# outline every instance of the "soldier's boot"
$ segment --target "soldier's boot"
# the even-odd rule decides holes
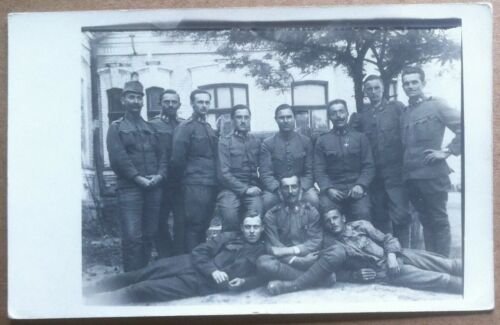
[[[269,282],[266,288],[268,293],[274,296],[287,293],[290,292],[298,291],[299,289],[294,282],[295,281],[285,281],[275,280],[277,281],[273,281]]]
[[[455,276],[450,276],[450,279],[448,283],[448,288],[447,288],[450,293],[454,293],[461,294],[463,290],[463,280],[461,277]]]

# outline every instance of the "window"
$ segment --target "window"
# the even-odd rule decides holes
[[[328,121],[326,106],[328,99],[328,81],[311,80],[292,82],[292,105],[296,115],[296,127],[300,133],[310,136],[313,134],[323,131],[328,130],[329,126]]]
[[[107,90],[108,106],[108,115],[109,123],[110,125],[113,121],[117,120],[122,117],[124,113],[124,109],[121,103],[121,99],[122,89],[120,88],[112,88]]]
[[[397,89],[398,84],[397,79],[392,79],[394,80],[391,80],[389,88],[389,100],[397,100],[398,96]]]
[[[161,113],[162,108],[161,107],[160,101],[160,97],[164,90],[163,88],[154,86],[146,89],[147,107],[147,119],[150,120]]]
[[[232,132],[232,128],[230,116],[230,111],[233,106],[238,104],[249,105],[248,84],[224,83],[222,84],[213,84],[200,86],[199,88],[209,92],[211,94],[212,98],[209,110],[208,109],[207,120],[212,126],[218,130],[220,135],[226,135]]]

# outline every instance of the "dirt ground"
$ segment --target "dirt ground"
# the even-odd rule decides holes
[[[159,304],[164,306],[177,305],[202,305],[230,303],[235,304],[250,304],[254,303],[265,304],[290,303],[298,304],[303,303],[313,304],[317,302],[323,304],[328,301],[346,300],[351,301],[367,302],[380,299],[384,301],[406,301],[429,300],[439,300],[453,296],[448,294],[408,289],[381,284],[365,284],[337,283],[329,288],[318,288],[272,297],[266,294],[264,287],[242,293],[225,293],[179,300]],[[461,257],[461,249],[462,237],[460,193],[454,192],[449,195],[448,207],[452,236],[452,257]],[[105,265],[96,263],[84,270],[83,277],[84,285],[97,280],[107,275],[121,272],[121,268],[116,265]]]

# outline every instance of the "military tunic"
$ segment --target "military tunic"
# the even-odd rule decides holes
[[[315,146],[314,163],[314,169],[315,179],[320,188],[320,205],[323,212],[335,207],[344,209],[347,216],[354,219],[370,219],[370,209],[369,194],[357,199],[353,199],[349,197],[340,201],[330,199],[327,193],[328,189],[332,188],[342,191],[346,194],[356,185],[362,186],[366,192],[374,176],[374,165],[369,142],[365,135],[352,129],[347,128],[341,131],[333,130],[320,136],[317,141]]]
[[[111,167],[117,176],[117,197],[122,236],[122,257],[125,271],[129,271],[141,268],[149,263],[153,241],[157,233],[162,191],[161,186],[146,189],[142,188],[133,181],[136,176],[162,175],[165,179],[167,175],[167,159],[160,145],[157,131],[141,118],[136,119],[125,113],[125,116],[110,125],[107,136],[107,146]]]
[[[256,196],[250,196],[245,193],[250,186],[259,186],[258,164],[259,160],[260,140],[251,134],[246,134],[235,131],[233,133],[219,140],[218,149],[218,157],[219,179],[222,189],[217,198],[217,207],[222,219],[222,231],[237,231],[240,224],[240,218],[246,211],[253,210],[258,213],[262,213],[262,200],[260,195]],[[241,211],[243,206],[245,211]]]
[[[279,203],[279,197],[277,193],[279,186],[279,181],[282,177],[295,175],[299,177],[304,191],[304,199],[312,204],[316,207],[318,206],[318,197],[316,191],[313,186],[313,146],[311,140],[307,137],[293,131],[289,135],[279,132],[274,135],[264,140],[261,145],[260,162],[260,172],[262,184],[266,192],[264,194],[264,209],[266,210]]]
[[[184,234],[183,224],[182,207],[182,192],[180,187],[179,180],[171,170],[167,179],[163,179],[163,193],[161,203],[158,236],[156,242],[156,246],[160,257],[165,257],[177,254],[181,254],[183,251],[182,247],[184,242],[183,234]],[[178,117],[174,118],[164,115],[159,115],[148,122],[158,131],[160,145],[166,153],[169,160],[172,152],[172,142],[175,129],[184,120]],[[173,216],[173,240],[170,233],[168,221],[171,212]]]
[[[450,252],[451,234],[447,210],[448,191],[451,185],[449,177],[450,169],[445,160],[440,160],[430,164],[425,163],[426,149],[441,150],[445,129],[449,128],[456,136],[447,147],[453,155],[460,155],[462,148],[462,127],[460,113],[447,105],[442,99],[429,97],[412,101],[402,114],[401,123],[404,152],[403,177],[406,183],[410,200],[418,212],[424,231],[425,249],[448,256]]]
[[[409,202],[407,193],[403,183],[403,149],[401,135],[400,120],[404,104],[397,101],[388,101],[384,99],[377,108],[368,104],[359,115],[359,130],[366,135],[370,142],[375,165],[375,176],[369,188],[372,207],[372,222],[380,231],[394,233],[404,247],[409,247],[409,226],[411,219],[409,212]]]
[[[216,167],[217,151],[217,136],[209,124],[202,117],[193,116],[179,125],[174,132],[171,163],[173,172],[180,178],[183,192],[183,203],[184,225],[185,232],[184,236],[183,251],[188,252],[205,240],[205,233],[208,227],[214,211],[218,187]]]

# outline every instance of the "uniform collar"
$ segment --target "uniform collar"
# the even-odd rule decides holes
[[[342,129],[332,129],[332,132],[337,135],[342,136],[347,135],[349,132],[349,128],[348,126]]]
[[[123,127],[127,128],[127,126],[131,127],[133,129],[145,131],[150,131],[150,128],[146,121],[140,116],[138,118],[134,117],[127,113],[125,113],[123,117],[124,124]]]
[[[370,103],[370,107],[373,109],[371,110],[383,111],[385,108],[386,103],[387,105],[387,100],[384,98],[382,98],[381,102],[377,105],[379,106],[375,106],[371,104]]]
[[[201,123],[206,123],[206,115],[203,115],[203,116],[193,113],[192,118],[195,121],[197,121]]]
[[[173,118],[170,117],[170,116],[162,114],[161,116],[160,114],[160,118],[163,122],[167,123],[174,122],[178,122],[178,120],[177,116]]]
[[[421,97],[416,97],[410,98],[408,102],[410,107],[414,107],[425,101],[426,101],[430,98],[423,96]]]
[[[288,133],[280,132],[279,130],[278,135],[279,137],[284,140],[289,140],[293,138],[295,136],[296,132],[294,131],[292,131]]]
[[[235,136],[243,139],[247,139],[248,137],[248,132],[241,132],[237,130],[234,130],[233,133]]]

